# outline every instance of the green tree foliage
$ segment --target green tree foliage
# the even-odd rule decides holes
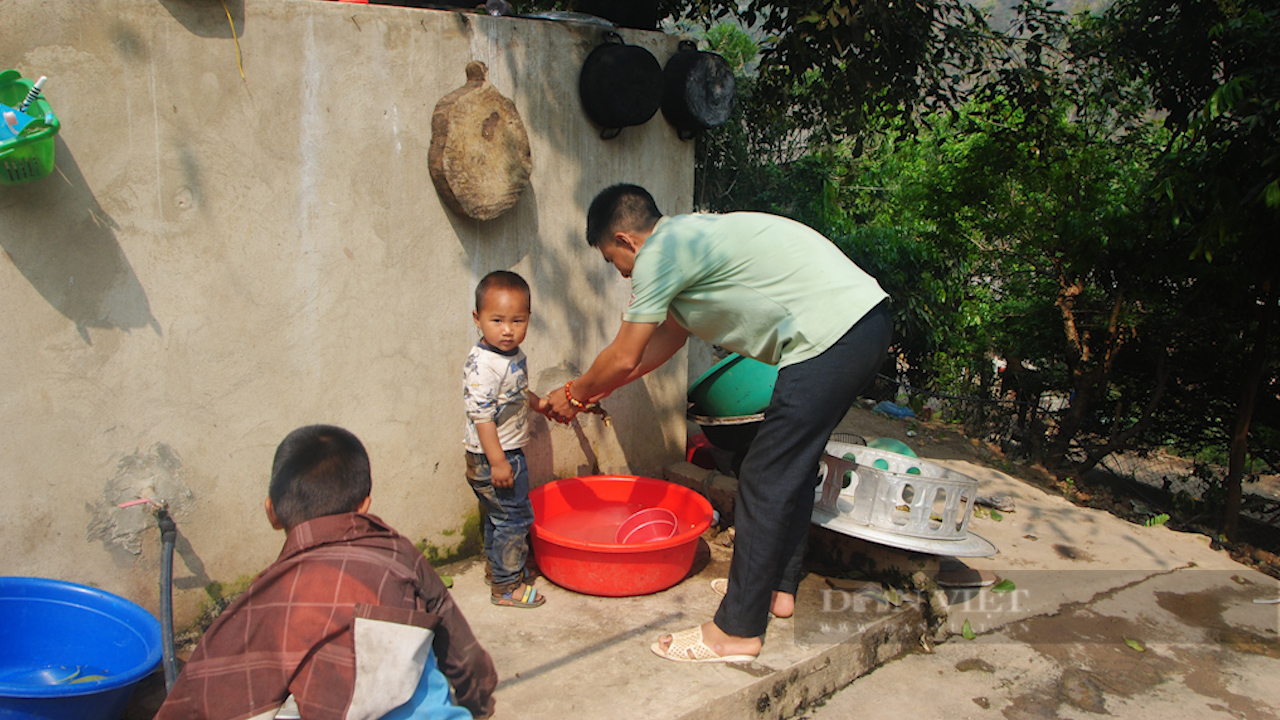
[[[753,70],[759,55],[759,48],[747,33],[732,23],[722,22],[707,30],[704,37],[706,50],[717,53],[726,59],[736,76],[745,77]]]
[[[1219,368],[1213,407],[1233,406],[1219,418],[1228,431],[1207,433],[1207,437],[1226,436],[1230,446],[1222,529],[1234,537],[1250,445],[1250,431],[1263,389],[1274,386],[1276,374],[1277,267],[1280,227],[1280,8],[1274,0],[1246,0],[1219,3],[1200,0],[1120,0],[1100,25],[1096,41],[1099,53],[1114,65],[1143,71],[1158,104],[1177,134],[1155,171],[1148,204],[1179,252],[1199,262],[1189,269],[1185,298],[1206,321],[1197,324],[1213,348],[1231,352],[1214,365]],[[1264,427],[1263,435],[1274,435],[1274,425]]]
[[[900,347],[916,373],[913,385],[991,390],[1022,402],[1022,426],[1036,436],[1037,415],[1024,410],[1044,392],[1073,398],[1067,411],[1044,425],[1043,458],[1063,472],[1077,473],[1113,450],[1169,444],[1192,450],[1214,444],[1230,446],[1226,518],[1229,532],[1255,412],[1267,418],[1254,434],[1275,439],[1277,245],[1280,20],[1274,3],[1122,0],[1103,15],[1068,18],[1034,2],[1018,6],[1008,36],[991,33],[965,13],[919,17],[937,6],[905,8],[893,33],[880,31],[876,4],[854,8],[835,1],[751,6],[744,18],[774,35],[757,78],[745,82],[740,119],[706,144],[698,187],[703,208],[780,211],[820,228],[882,279],[896,299]],[[937,56],[946,68],[921,70],[911,60],[949,33],[965,41]],[[897,53],[894,79],[863,70],[859,63],[880,53]],[[1011,361],[1000,383],[987,386],[991,356]],[[945,91],[930,83],[958,67],[968,74]]]
[[[730,123],[699,138],[695,205],[708,210],[758,210],[788,215],[820,229],[881,280],[895,299],[897,343],[915,386],[1017,401],[1017,423],[1049,466],[1073,476],[1114,450],[1172,445],[1188,452],[1217,446],[1229,467],[1218,488],[1225,499],[1223,529],[1234,535],[1242,481],[1261,457],[1280,465],[1280,385],[1277,381],[1280,236],[1280,3],[1275,0],[1120,0],[1093,15],[1068,16],[1037,0],[1001,8],[996,23],[960,0],[794,0],[663,0],[673,16],[709,27],[702,45],[722,53],[740,74],[738,106]],[[1047,418],[1032,408],[1044,393],[1072,400],[1066,411]],[[1009,361],[1000,378],[991,376],[994,356]]]
[[[898,352],[909,359],[914,381],[923,382],[942,350],[952,344],[941,337],[955,330],[955,305],[963,299],[953,256],[927,243],[919,242],[912,228],[871,221],[888,207],[883,200],[893,188],[876,185],[892,173],[867,171],[866,166],[876,157],[889,164],[900,162],[878,144],[890,142],[882,135],[878,136],[876,152],[863,154],[860,143],[830,143],[815,147],[812,136],[778,108],[753,77],[739,77],[739,101],[730,122],[699,139],[695,203],[700,209],[716,211],[759,211],[789,216],[820,230],[843,248],[858,264],[874,274],[895,299],[896,322],[900,326]]]
[[[1000,38],[989,31],[982,15],[974,7],[959,0],[796,0],[787,4],[757,0],[691,0],[675,3],[684,17],[708,23],[730,16],[765,38],[756,90],[764,105],[785,110],[792,125],[823,139],[857,137],[868,123],[885,114],[898,115],[910,122],[917,108],[932,108],[959,101],[968,80],[979,71],[992,53],[989,46]]]
[[[1081,114],[1047,102],[1025,108],[1010,98],[995,96],[955,114],[931,119],[924,150],[939,161],[925,172],[902,178],[898,199],[903,211],[925,222],[921,240],[962,259],[971,303],[982,308],[981,321],[962,345],[974,371],[992,355],[1008,361],[1001,396],[1031,409],[1045,391],[1074,399],[1052,431],[1045,449],[1049,465],[1069,474],[1081,471],[1080,463],[1068,463],[1069,449],[1085,444],[1085,465],[1096,463],[1116,440],[1133,431],[1109,425],[1118,419],[1098,418],[1098,407],[1107,397],[1117,359],[1144,317],[1136,308],[1143,295],[1129,206],[1136,190],[1129,178],[1144,165],[1144,143],[1118,144],[1080,122]]]

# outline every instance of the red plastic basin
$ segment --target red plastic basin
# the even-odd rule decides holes
[[[632,476],[586,476],[552,481],[529,492],[535,518],[532,528],[533,546],[539,569],[550,580],[561,587],[585,594],[616,597],[650,594],[669,588],[684,578],[691,568],[700,535],[711,525],[713,508],[704,496],[683,486],[656,479]],[[653,506],[673,511],[678,522],[675,536],[660,541],[630,544],[618,544],[615,539],[620,525],[636,512]]]

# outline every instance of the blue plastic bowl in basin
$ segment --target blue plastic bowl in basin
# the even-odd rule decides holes
[[[762,412],[767,408],[777,379],[778,367],[732,353],[708,370],[689,387],[688,398],[693,404],[697,414],[712,417],[733,417],[751,415]]]
[[[161,633],[159,621],[145,609],[119,596],[86,586],[42,578],[0,577],[0,718],[55,720],[116,720],[120,716],[136,684],[155,669],[161,660]]]

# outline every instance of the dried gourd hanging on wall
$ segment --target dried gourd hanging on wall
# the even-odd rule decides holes
[[[487,68],[483,63],[474,61],[466,66],[467,85],[449,93],[436,104],[432,119],[432,136],[428,159],[429,172],[440,197],[449,208],[462,215],[481,220],[493,219],[512,207],[529,183],[532,165],[528,136],[514,104],[486,80]]]

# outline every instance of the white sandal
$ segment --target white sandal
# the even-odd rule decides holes
[[[704,642],[701,625],[688,630],[671,633],[671,642],[664,651],[659,642],[651,643],[651,650],[657,655],[666,659],[681,662],[698,662],[711,663],[718,662],[731,663],[754,662],[758,656],[742,654],[720,656]]]

